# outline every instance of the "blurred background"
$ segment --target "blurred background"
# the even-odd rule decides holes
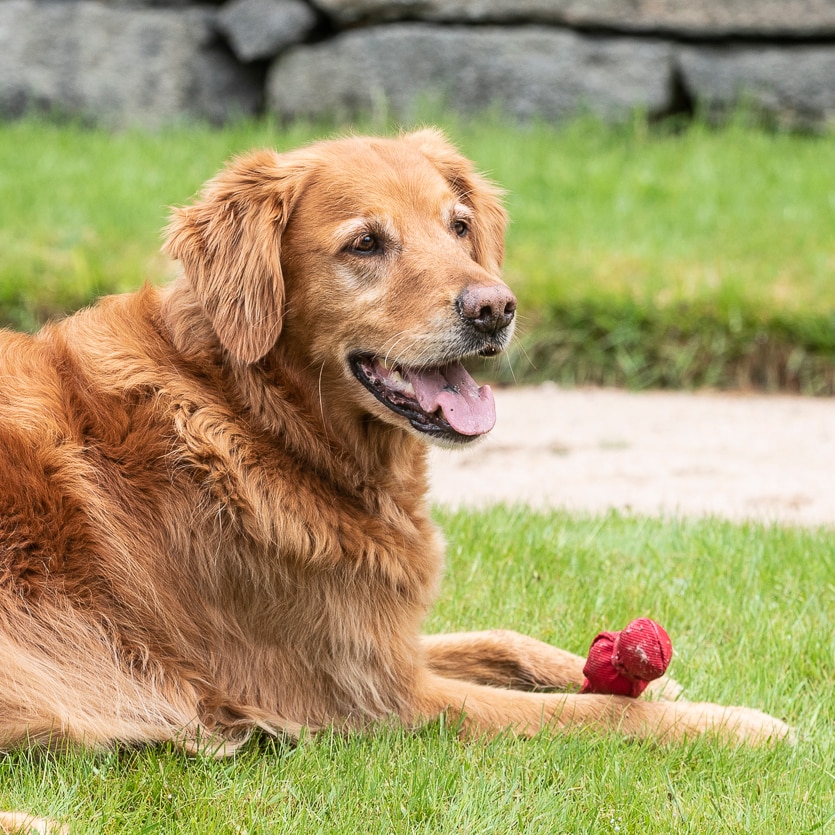
[[[511,218],[506,273],[521,301],[521,334],[512,352],[487,372],[500,381],[586,383],[647,387],[763,389],[822,394],[835,393],[835,143],[835,2],[831,0],[594,0],[230,0],[218,3],[181,0],[0,0],[0,323],[28,329],[104,294],[169,279],[174,268],[158,251],[169,205],[184,203],[229,155],[256,144],[282,148],[347,130],[386,132],[431,123],[439,123],[479,167],[506,189]]]

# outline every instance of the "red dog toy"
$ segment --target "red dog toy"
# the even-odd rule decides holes
[[[641,618],[631,621],[622,632],[602,632],[593,640],[583,672],[585,677],[580,693],[612,694],[636,697],[641,694],[649,682],[662,676],[668,667],[672,653],[672,643],[666,631],[660,625],[648,618]]]

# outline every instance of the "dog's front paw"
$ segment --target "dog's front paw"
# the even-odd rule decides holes
[[[704,731],[717,733],[732,740],[753,744],[760,744],[784,741],[793,744],[796,740],[795,730],[783,721],[757,709],[737,706],[729,707],[705,703],[700,704],[686,703],[687,707],[699,713],[699,723]]]

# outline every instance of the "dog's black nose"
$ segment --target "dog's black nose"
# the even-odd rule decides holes
[[[493,285],[472,285],[465,288],[458,297],[457,302],[458,311],[462,318],[473,325],[479,332],[494,335],[511,324],[518,302],[511,291],[503,283]]]

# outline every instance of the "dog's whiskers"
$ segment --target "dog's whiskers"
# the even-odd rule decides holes
[[[322,385],[323,373],[324,375],[325,362],[323,361],[319,369],[318,380],[317,386],[321,420],[326,433],[328,432],[328,426],[326,421]],[[330,443],[332,439],[328,436],[327,440]]]

